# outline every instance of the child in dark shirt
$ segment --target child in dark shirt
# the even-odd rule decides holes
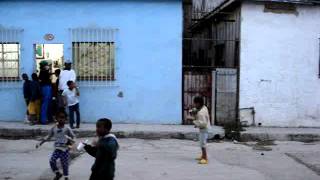
[[[30,103],[31,91],[31,81],[29,79],[28,75],[24,73],[23,75],[22,73],[22,79],[24,80],[23,87],[23,93],[25,101],[27,107],[28,109],[29,101]],[[25,117],[26,122],[29,122],[29,112],[27,109],[26,113],[26,119]]]
[[[91,156],[95,157],[95,161],[91,169],[92,173],[90,177],[90,180],[112,180],[114,179],[115,169],[115,160],[117,156],[117,152],[119,147],[117,139],[114,134],[110,134],[110,131],[112,127],[112,123],[111,120],[107,119],[101,119],[97,121],[96,126],[96,132],[99,138],[99,140],[95,146],[93,146],[83,143],[85,144],[84,148]]]
[[[31,92],[30,101],[28,107],[29,114],[30,118],[30,122],[32,126],[33,125],[39,122],[40,118],[40,114],[41,98],[41,92],[40,85],[38,79],[38,77],[36,73],[33,73],[32,75],[31,88]]]

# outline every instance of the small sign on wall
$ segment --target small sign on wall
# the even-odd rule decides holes
[[[42,44],[36,44],[36,50],[35,48],[36,52],[36,59],[44,59],[44,45]]]
[[[45,34],[44,39],[48,41],[50,41],[54,39],[54,35],[52,34]]]

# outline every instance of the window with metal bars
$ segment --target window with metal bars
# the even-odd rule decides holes
[[[15,81],[19,80],[19,65],[20,51],[20,47],[19,43],[6,43],[0,42],[0,81]]]
[[[80,81],[115,81],[115,43],[113,42],[72,42],[73,56],[73,60],[77,74],[77,79]]]
[[[264,11],[264,12],[268,12],[280,14],[298,14],[297,7],[294,3],[289,3],[273,2],[268,2],[265,4]]]
[[[77,75],[77,80],[80,86],[112,86],[116,85],[116,60],[115,62],[116,54],[116,49],[118,29],[93,27],[91,28],[81,27],[79,28],[75,28],[69,29],[71,41],[72,51],[72,57],[74,65]]]

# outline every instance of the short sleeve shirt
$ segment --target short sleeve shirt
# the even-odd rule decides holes
[[[74,88],[73,90],[67,89],[64,90],[62,94],[63,97],[64,95],[67,99],[67,102],[68,106],[72,106],[78,104],[79,102],[79,98],[76,94],[76,89]]]

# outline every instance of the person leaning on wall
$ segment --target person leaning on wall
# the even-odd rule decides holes
[[[29,117],[30,119],[29,115],[28,106],[30,101],[31,93],[31,81],[29,79],[28,75],[25,73],[22,74],[22,79],[24,80],[23,87],[23,93],[27,109],[26,113],[25,122],[28,123],[29,123]]]
[[[40,64],[40,71],[39,78],[41,90],[42,100],[41,105],[41,109],[40,120],[41,124],[47,124],[49,120],[52,120],[51,112],[51,108],[52,94],[52,90],[51,75],[50,68],[48,62],[44,61],[43,60]]]
[[[30,101],[28,107],[29,114],[30,118],[30,125],[38,124],[40,119],[40,115],[41,97],[41,89],[40,84],[38,79],[38,75],[35,73],[32,74],[31,89],[31,94]]]
[[[54,115],[58,112],[59,108],[60,106],[61,108],[60,102],[61,104],[61,96],[59,96],[59,88],[58,90],[59,82],[59,78],[61,71],[60,69],[56,69],[53,74],[56,78],[56,81],[52,83],[52,98],[53,96],[52,101],[52,114]]]

